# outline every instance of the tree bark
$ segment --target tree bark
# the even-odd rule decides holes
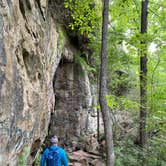
[[[147,139],[146,125],[147,111],[147,43],[144,38],[141,42],[142,47],[140,61],[140,128],[139,132],[140,140],[140,144],[143,148],[146,145]],[[142,3],[141,20],[141,34],[146,34],[147,32],[147,27],[148,21],[147,23],[148,5],[148,0],[143,0]]]
[[[102,115],[104,124],[104,128],[106,143],[106,166],[113,166],[114,164],[114,158],[113,143],[113,139],[111,122],[108,105],[107,104],[106,97],[107,87],[106,89],[107,82],[106,84],[107,76],[107,54],[106,56],[107,35],[109,10],[109,0],[104,0],[103,14],[102,29],[102,34],[101,53],[101,57],[100,76],[100,80],[99,95],[99,99]]]
[[[100,141],[100,111],[99,113],[100,109],[98,107],[97,109],[97,139],[99,143]]]

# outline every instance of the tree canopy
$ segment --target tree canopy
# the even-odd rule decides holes
[[[108,57],[108,94],[107,101],[109,106],[112,111],[111,116],[116,115],[116,110],[131,112],[131,118],[133,118],[135,122],[133,128],[138,129],[139,120],[139,107],[140,105],[139,100],[140,96],[139,91],[139,87],[140,83],[139,78],[140,62],[141,52],[146,51],[148,61],[147,62],[147,115],[147,123],[146,128],[148,136],[148,144],[146,150],[142,151],[137,144],[137,140],[138,132],[133,135],[125,137],[126,142],[122,140],[115,140],[115,146],[116,160],[115,165],[138,165],[139,155],[141,153],[145,153],[144,157],[147,165],[156,166],[166,164],[166,144],[165,140],[166,132],[166,82],[166,58],[165,54],[166,48],[166,0],[149,0],[148,13],[148,32],[141,34],[141,0],[112,0],[109,7],[108,40],[107,45],[108,49],[107,53]],[[102,3],[101,1],[87,0],[79,1],[81,0],[65,0],[65,7],[69,9],[71,13],[72,20],[69,24],[69,26],[73,31],[77,30],[81,35],[85,35],[89,40],[88,45],[93,51],[90,64],[94,69],[92,72],[94,75],[98,74],[100,61],[99,60],[99,54],[101,42],[101,15]],[[147,42],[147,50],[144,49],[144,45],[141,41]],[[116,135],[117,133],[117,126],[114,129],[114,137],[117,139]],[[127,147],[127,154],[123,149]],[[115,121],[115,126],[117,125]]]

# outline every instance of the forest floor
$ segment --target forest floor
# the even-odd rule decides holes
[[[68,151],[69,166],[104,166],[103,163],[103,152],[105,144],[105,141],[101,141],[100,144],[98,143],[96,134],[91,134],[86,137],[79,142],[76,142],[74,147],[68,149],[67,151]]]
[[[82,150],[77,150],[79,151],[75,151],[68,154],[69,162],[70,160],[69,166],[105,166],[103,165],[102,156],[99,154],[89,153]]]

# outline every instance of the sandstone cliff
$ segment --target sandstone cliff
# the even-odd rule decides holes
[[[88,74],[82,70],[81,64],[74,62],[74,56],[78,51],[71,42],[71,40],[65,35],[65,31],[57,22],[59,12],[52,4],[52,0],[1,0],[0,3],[0,165],[6,165],[13,166],[18,165],[19,156],[26,150],[27,159],[26,163],[31,165],[36,155],[39,148],[47,135],[57,133],[61,139],[61,144],[70,143],[92,127],[90,123],[94,121],[91,115],[93,108],[94,92],[92,92]],[[55,1],[58,6],[59,1]]]

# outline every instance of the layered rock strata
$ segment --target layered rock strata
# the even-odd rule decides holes
[[[52,134],[57,133],[61,139],[63,144],[67,141],[64,140],[71,140],[76,137],[80,137],[81,133],[91,128],[91,114],[93,109],[92,105],[94,96],[91,91],[91,87],[88,75],[82,69],[81,64],[75,63],[74,56],[77,51],[70,43],[70,40],[66,37],[64,32],[59,27],[55,19],[56,11],[51,4],[52,1],[42,0],[1,0],[0,3],[0,165],[4,165],[12,166],[24,164],[25,165],[32,165],[38,151],[47,134],[50,133]]]

